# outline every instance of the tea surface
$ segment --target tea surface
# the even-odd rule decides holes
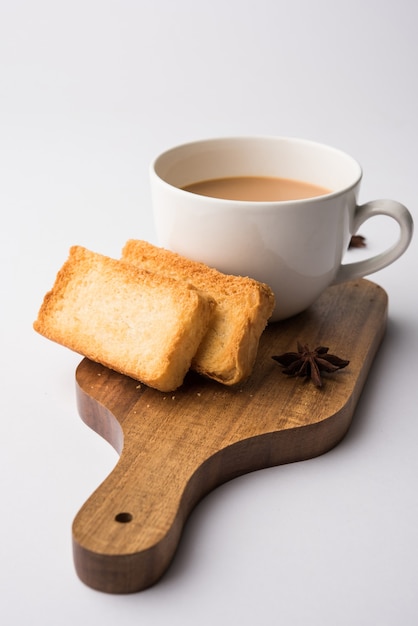
[[[285,201],[303,199],[315,197],[330,193],[330,190],[307,182],[292,179],[275,177],[249,176],[241,176],[239,177],[229,177],[205,180],[187,185],[183,189],[187,191],[201,195],[223,199],[227,199],[241,201]]]

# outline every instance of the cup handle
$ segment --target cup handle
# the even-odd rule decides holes
[[[369,218],[379,215],[384,215],[393,218],[398,224],[400,228],[399,238],[393,245],[386,250],[368,259],[352,263],[341,265],[333,282],[335,284],[349,280],[365,276],[375,272],[387,266],[392,263],[403,254],[409,245],[413,234],[413,220],[411,214],[405,206],[395,201],[385,199],[372,201],[356,207],[352,228],[352,232],[356,233],[361,225]]]

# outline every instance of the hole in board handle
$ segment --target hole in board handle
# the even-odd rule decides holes
[[[131,522],[133,518],[132,514],[131,514],[127,512],[120,512],[122,513],[118,513],[115,517],[115,521],[121,523],[127,523]]]

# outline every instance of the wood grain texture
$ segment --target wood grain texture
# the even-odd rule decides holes
[[[80,415],[87,424],[115,447],[121,456],[114,469],[78,512],[73,524],[73,551],[76,571],[81,580],[93,588],[110,593],[130,593],[145,589],[159,580],[173,559],[186,518],[200,499],[218,485],[244,473],[276,465],[312,458],[333,448],[346,434],[372,362],[385,332],[387,313],[387,295],[378,285],[363,279],[329,288],[315,305],[299,316],[269,326],[263,334],[253,375],[244,383],[230,389],[190,372],[181,388],[171,395],[159,392],[86,359],[81,362],[76,373],[77,402]],[[312,383],[282,375],[281,367],[270,357],[296,349],[297,339],[313,347],[326,344],[331,352],[351,361],[347,368],[327,377],[322,388],[316,388]]]

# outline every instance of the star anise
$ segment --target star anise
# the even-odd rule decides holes
[[[358,248],[365,247],[366,245],[366,240],[364,236],[360,235],[353,235],[350,240],[348,248]]]
[[[311,378],[313,383],[318,387],[322,386],[321,372],[332,373],[347,366],[349,361],[328,353],[329,347],[320,346],[311,351],[309,346],[298,341],[297,344],[297,352],[290,352],[277,356],[271,357],[284,367],[283,373],[291,376],[298,377]]]

